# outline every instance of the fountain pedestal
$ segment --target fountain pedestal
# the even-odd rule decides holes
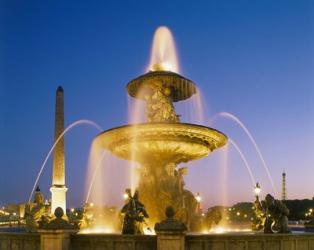
[[[70,248],[70,238],[71,234],[77,233],[77,229],[76,231],[72,230],[52,230],[54,231],[48,230],[39,230],[40,234],[40,249],[43,250],[69,250]]]
[[[184,223],[183,223],[179,221],[174,218],[175,214],[175,210],[171,207],[167,207],[165,212],[167,219],[164,220],[159,223],[156,224],[154,229],[157,235],[157,250],[185,250],[185,232],[187,228]]]

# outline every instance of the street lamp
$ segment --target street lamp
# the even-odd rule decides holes
[[[129,188],[125,189],[125,191],[123,195],[123,199],[126,201],[128,201],[131,197],[132,199],[132,195],[131,190],[132,189]]]
[[[199,193],[197,193],[195,198],[197,202],[197,211],[200,215],[201,213],[201,205],[200,204],[202,200],[202,198]]]
[[[202,198],[199,193],[197,193],[196,197],[195,197],[197,202],[200,203],[202,200]]]
[[[126,192],[123,194],[123,199],[126,200],[130,197],[129,196]]]
[[[256,196],[257,197],[258,197],[261,191],[261,188],[258,182],[257,182],[255,186],[254,187],[254,192]]]

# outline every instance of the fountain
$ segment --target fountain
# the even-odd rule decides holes
[[[164,27],[157,30],[153,48],[153,58],[157,58],[149,68],[149,72],[134,79],[127,84],[127,91],[130,96],[145,101],[145,107],[146,123],[131,124],[104,131],[95,138],[94,142],[97,146],[109,151],[116,156],[125,160],[136,162],[139,166],[136,171],[139,179],[137,188],[141,200],[145,205],[149,215],[148,224],[151,228],[155,223],[165,219],[164,212],[167,207],[171,206],[175,209],[177,218],[186,224],[189,230],[197,229],[197,202],[193,194],[184,188],[184,177],[187,168],[178,168],[179,164],[188,162],[206,157],[213,151],[227,144],[227,137],[219,131],[212,128],[194,124],[180,123],[180,116],[176,112],[173,103],[188,99],[197,93],[196,85],[190,80],[170,70],[177,70],[177,64],[166,60],[165,52],[174,46],[171,38],[169,43],[169,34]]]
[[[248,170],[253,185],[256,182],[249,165],[237,144],[218,130],[201,125],[181,122],[181,117],[176,112],[174,103],[190,99],[199,94],[195,83],[178,73],[178,66],[173,39],[169,30],[164,26],[157,30],[154,40],[151,60],[147,72],[131,81],[127,85],[127,92],[131,98],[138,100],[145,106],[145,122],[138,122],[138,112],[130,124],[106,130],[95,137],[90,156],[90,165],[93,169],[87,191],[86,205],[83,209],[71,209],[65,217],[62,207],[58,206],[54,212],[54,217],[39,220],[39,216],[47,207],[40,190],[36,189],[34,205],[28,207],[26,219],[37,233],[0,233],[0,249],[15,249],[17,245],[22,249],[66,250],[71,249],[142,249],[209,249],[227,250],[232,249],[297,249],[301,250],[310,249],[314,240],[313,234],[289,234],[288,221],[288,210],[284,203],[268,194],[262,203],[259,199],[260,186],[257,182],[255,188],[256,199],[253,207],[259,221],[253,221],[253,217],[244,214],[243,217],[254,222],[256,231],[263,227],[265,235],[246,228],[231,229],[226,222],[211,228],[212,223],[221,220],[222,214],[240,217],[240,211],[234,210],[236,205],[232,208],[215,207],[203,214],[200,207],[201,195],[195,196],[185,188],[184,177],[187,173],[187,168],[180,165],[206,157],[212,152],[227,145],[228,141],[238,151]],[[121,229],[120,211],[113,207],[104,207],[103,178],[97,187],[96,204],[88,202],[95,179],[101,175],[97,172],[107,153],[132,163],[131,186],[128,190],[122,213],[126,214],[135,207],[135,212],[141,211],[143,218],[149,217],[145,222],[147,227],[142,230],[148,234],[154,234],[151,229],[155,228],[157,235],[133,235],[115,234]],[[88,120],[81,120],[72,124],[56,137],[55,142],[47,156],[36,179],[36,185],[52,151],[71,127],[81,124],[88,124],[100,129],[97,124]],[[256,143],[251,135],[241,122],[237,121],[244,128],[262,158]],[[126,222],[123,229],[131,234],[137,234],[128,228]],[[236,120],[237,118],[226,113],[221,114]],[[253,213],[252,204],[248,202],[250,214]],[[226,165],[227,158],[225,154],[223,165]],[[64,183],[61,187],[57,185],[53,188],[65,188]],[[198,96],[196,106],[201,106]],[[142,223],[142,218],[137,218],[136,222]],[[56,198],[60,205],[66,205]],[[222,170],[226,172],[226,166],[222,166]],[[269,172],[264,160],[265,169]],[[82,226],[78,233],[78,225]],[[274,232],[283,233],[278,236]],[[184,234],[187,229],[190,234]],[[312,227],[313,220],[308,226]],[[210,225],[203,228],[206,223]]]

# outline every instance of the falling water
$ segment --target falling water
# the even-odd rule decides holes
[[[228,176],[229,147],[229,143],[222,148],[220,149],[219,154],[220,157],[219,161],[221,166],[219,166],[219,183],[221,184],[219,188],[220,194],[220,199],[219,201],[221,206],[226,206],[229,202],[228,186],[229,182],[228,180],[229,174]],[[227,223],[227,213],[225,209],[221,209],[221,215],[222,217],[220,222],[219,223],[219,227],[226,227]]]
[[[87,204],[90,199],[91,192],[95,182],[97,175],[98,173],[99,175],[99,170],[105,157],[107,153],[107,151],[103,151],[95,166],[95,169],[92,170],[92,176],[90,181],[88,181],[88,186],[89,184],[87,191],[86,199],[85,200],[85,204]],[[92,144],[92,148],[91,150],[90,157],[93,153],[92,152],[94,151],[93,146]],[[91,157],[89,158],[94,158],[92,157]],[[92,163],[91,165],[93,166]]]
[[[242,128],[249,138],[255,149],[258,154],[258,155],[267,174],[269,180],[275,193],[278,194],[278,192],[273,180],[272,175],[271,177],[270,171],[266,163],[258,146],[254,138],[250,132],[240,119],[234,115],[230,113],[226,112],[221,112],[216,115],[215,114],[211,120],[212,121],[218,117],[228,118],[235,122]]]
[[[136,98],[128,97],[128,105],[129,103],[128,112],[128,123],[131,124],[137,124],[142,123],[146,121],[145,112],[145,103],[142,99]],[[131,159],[129,162],[130,180],[130,184],[131,192],[134,193],[138,185],[139,181],[138,171],[139,165],[135,160],[137,151],[136,150],[136,142],[137,138],[138,137],[134,136],[132,142],[130,143],[133,143],[131,155]],[[133,126],[132,129],[132,133],[135,135],[137,134],[137,126]],[[141,95],[141,90],[139,90],[139,95]]]
[[[229,145],[228,143],[225,147],[221,148],[221,168],[220,182],[224,185],[221,185],[222,195],[222,197],[221,204],[225,206],[227,203],[228,205],[228,186],[227,186],[229,182],[228,181],[228,161],[229,149]]]
[[[179,66],[174,39],[170,30],[166,26],[161,26],[155,31],[151,53],[150,63],[148,67],[147,71],[154,71],[161,70],[170,71],[174,72],[179,73]]]
[[[241,158],[245,164],[246,167],[250,176],[250,177],[252,184],[252,188],[255,185],[256,181],[253,175],[251,168],[248,163],[244,155],[236,143],[229,137],[228,140],[230,143],[236,150],[239,154]]]
[[[103,149],[98,143],[94,141],[91,146],[88,162],[86,184],[86,197],[84,206],[84,210],[87,218],[90,218],[90,223],[82,226],[80,233],[114,233],[118,232],[120,220],[119,219],[119,211],[111,207],[115,202],[119,208],[123,200],[121,196],[117,197],[115,194],[114,199],[110,198],[111,193],[116,193],[115,189],[118,184],[114,182],[117,178],[117,173],[119,173],[118,178],[123,184],[123,174],[120,170],[121,165],[120,162],[116,162],[112,155],[109,151]],[[117,187],[118,190],[121,190],[121,187]]]
[[[184,101],[179,102],[175,104],[176,109],[178,114],[181,115],[181,122],[193,123],[194,124],[205,125],[204,110],[204,101],[201,90],[197,86],[196,91],[197,92],[188,99]]]
[[[179,72],[179,67],[175,45],[174,39],[172,35],[170,30],[165,26],[161,26],[155,31],[151,53],[150,63],[146,71],[156,71],[163,70],[175,72]],[[145,102],[137,98],[132,98],[128,100],[129,107],[128,108],[129,112],[128,123],[131,124],[136,124],[140,123],[145,122]],[[137,138],[135,136],[133,139],[134,146],[132,146],[132,152],[130,164],[130,184],[132,192],[134,192],[138,185],[139,180],[138,171],[139,165],[134,160],[136,157],[136,149],[135,147]],[[137,126],[133,126],[133,134],[136,134],[137,130]]]
[[[64,135],[73,128],[80,125],[89,125],[94,127],[100,131],[104,130],[96,123],[90,120],[86,120],[82,119],[74,122],[67,127],[60,135],[55,142],[49,151],[41,166],[40,170],[37,176],[32,190],[29,197],[28,202],[28,203],[30,202],[36,187],[38,184],[39,179],[45,167],[47,162],[55,147]]]
[[[105,184],[104,177],[106,176],[104,173],[105,169],[105,161],[106,155],[108,158],[108,151],[104,151],[104,149],[97,144],[98,143],[93,142],[90,150],[87,169],[88,171],[87,176],[86,189],[87,193],[86,198],[86,203],[89,201],[100,206],[105,204],[106,195],[105,190]],[[90,192],[93,190],[95,192]]]

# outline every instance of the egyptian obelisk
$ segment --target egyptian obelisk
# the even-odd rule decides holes
[[[64,147],[64,138],[62,137],[58,142],[54,150],[53,168],[52,177],[52,186],[50,189],[52,195],[51,200],[51,213],[53,214],[57,207],[61,207],[65,214],[66,208],[66,193],[67,189],[65,185],[65,170]],[[55,128],[55,142],[56,142],[64,130],[64,96],[63,87],[59,86],[56,92]]]

